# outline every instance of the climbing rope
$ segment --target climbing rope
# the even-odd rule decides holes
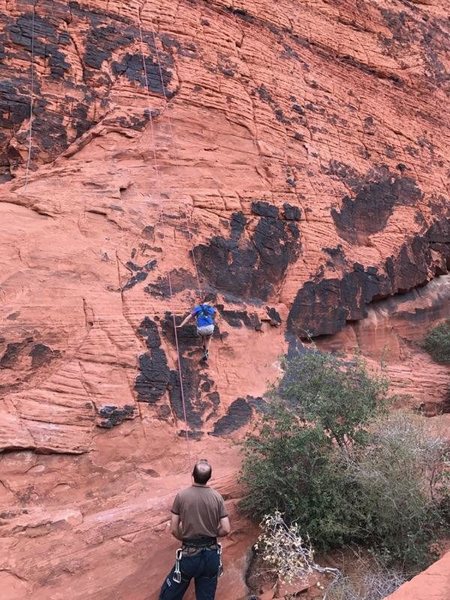
[[[189,433],[187,428],[188,426],[187,414],[185,397],[184,392],[182,369],[177,330],[176,320],[174,312],[172,310],[172,319],[174,334],[176,349],[178,360],[177,359],[178,370],[180,385],[180,394],[182,405],[183,413],[183,417],[186,424],[185,435],[187,446],[188,457],[189,461],[189,465],[192,465]],[[174,297],[173,296],[170,273],[169,271],[168,278],[170,298]]]
[[[33,4],[31,28],[31,61],[30,66],[31,70],[30,85],[30,100],[29,121],[28,144],[28,153],[25,171],[25,179],[24,190],[26,190],[28,184],[29,172],[31,163],[32,147],[32,135],[33,119],[34,97],[34,87],[35,83],[34,72],[35,53],[34,50],[35,22],[36,0]]]
[[[140,45],[147,96],[149,113],[154,165],[158,185],[157,192],[160,200],[161,208],[160,214],[162,215],[161,191],[160,180],[161,182],[160,172],[157,159],[155,128],[153,122],[152,111],[150,103],[150,94],[148,74],[145,59],[144,44],[141,21],[141,16],[146,3],[145,1],[139,11],[138,20],[139,27]],[[183,418],[186,424],[185,435],[187,446],[187,452],[190,466],[192,464],[190,442],[188,426],[186,403],[180,351],[176,321],[174,312],[172,310],[172,320],[177,358],[178,373],[180,385],[180,394],[183,414]],[[153,40],[156,52],[161,85],[166,104],[169,102],[165,91],[161,64],[157,50],[155,35],[151,19]],[[173,291],[170,272],[168,274],[169,295],[171,302],[173,299]],[[170,121],[171,134],[172,136],[172,125]]]
[[[140,45],[143,67],[144,77],[146,89],[147,107],[149,118],[152,142],[153,163],[156,176],[157,191],[161,202],[160,181],[160,174],[157,160],[155,129],[153,119],[152,108],[150,102],[150,94],[149,81],[146,63],[145,60],[144,45],[141,21],[141,17],[143,9],[146,3],[145,2],[139,10],[138,18]]]
[[[167,96],[164,80],[161,61],[156,39],[156,32],[152,21],[150,18],[150,24],[152,36],[153,44],[154,45],[162,91],[166,108],[169,108],[169,100]],[[204,294],[201,284],[197,262],[195,256],[193,244],[193,237],[190,229],[188,226],[188,231],[191,247],[190,252],[194,266],[196,277],[199,297],[203,298]],[[170,110],[167,113],[167,119],[169,126],[169,134],[173,147],[174,145],[174,132],[173,123],[170,114]]]

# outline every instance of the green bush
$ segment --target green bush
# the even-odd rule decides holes
[[[362,426],[368,423],[374,415],[379,414],[385,407],[388,388],[388,383],[384,378],[371,375],[367,372],[364,362],[358,357],[350,361],[345,361],[332,354],[315,351],[284,361],[285,373],[276,393],[299,417],[322,428],[342,447],[347,446],[355,440],[362,441],[361,437],[364,432]]]
[[[432,357],[435,361],[445,363],[450,363],[450,320],[448,320],[438,325],[429,331],[423,343],[423,347]]]
[[[427,548],[438,523],[438,485],[443,448],[439,443],[429,441],[415,422],[405,417],[385,418],[383,408],[386,403],[388,387],[386,381],[370,375],[361,361],[357,359],[346,363],[334,356],[313,352],[285,363],[285,375],[277,389],[273,391],[270,407],[258,431],[248,436],[244,443],[244,458],[241,476],[249,491],[242,502],[243,511],[259,522],[266,515],[280,511],[288,522],[295,522],[310,535],[313,545],[321,550],[350,543],[357,543],[375,550],[387,563],[400,561],[406,567],[423,566],[427,559]]]
[[[375,422],[370,433],[370,442],[365,448],[358,448],[348,468],[355,486],[359,489],[359,509],[363,515],[367,533],[365,543],[374,548],[387,563],[395,562],[405,569],[415,565],[426,565],[429,558],[429,545],[439,528],[442,516],[439,507],[439,486],[443,473],[444,443],[428,435],[419,417],[400,413]]]
[[[340,462],[334,460],[333,441],[318,427],[302,427],[297,418],[280,403],[275,403],[265,419],[259,434],[248,436],[244,448],[245,455],[242,473],[242,479],[247,485],[249,492],[242,502],[242,509],[258,522],[267,514],[273,514],[277,509],[283,514],[288,522],[297,521],[303,531],[307,531],[316,544],[324,548],[343,544],[353,538],[354,524],[350,507],[351,495],[345,491],[346,482]]]

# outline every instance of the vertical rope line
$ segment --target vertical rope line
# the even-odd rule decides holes
[[[182,402],[183,416],[184,420],[186,424],[185,435],[189,460],[189,464],[191,464],[191,456],[190,441],[188,429],[188,425],[186,405],[184,390],[182,371],[181,362],[181,357],[179,347],[178,335],[177,330],[176,321],[174,313],[172,311],[172,316],[174,335],[178,360],[178,371],[180,383],[180,393]],[[170,271],[168,274],[169,291],[171,300],[173,295],[172,290]]]
[[[35,26],[35,21],[36,1],[33,5],[31,29],[31,59],[30,96],[29,124],[28,147],[28,153],[25,171],[25,179],[24,190],[26,190],[28,183],[29,173],[31,161],[32,147],[32,135],[33,119],[34,97],[34,86],[35,82],[34,73],[34,48]]]
[[[142,33],[141,16],[146,3],[145,1],[139,11],[139,31],[143,68],[147,94],[148,107],[150,119],[154,166],[157,178],[158,188],[158,193],[160,201],[160,205],[162,205],[162,199],[160,185],[160,174],[157,157],[156,146],[156,140],[152,115],[150,102],[149,100],[150,96],[149,81],[145,60],[143,34]],[[189,464],[191,464],[191,454],[186,405],[184,390],[184,385],[181,364],[181,359],[175,315],[172,310],[172,319],[177,357],[178,369],[178,373],[180,384],[180,391],[183,413],[183,417],[186,425],[185,434]],[[162,77],[162,71],[159,58],[154,33],[153,39],[158,62],[162,89],[166,104],[167,98],[165,93],[164,84]],[[171,302],[173,298],[173,293],[170,273],[169,271],[168,276],[170,298]],[[164,221],[162,214],[162,206],[160,206],[161,221]]]
[[[149,81],[145,59],[143,33],[142,35],[141,16],[143,7],[141,7],[138,16],[138,20],[140,40],[140,45],[142,60],[145,84],[146,88],[147,106],[149,114],[150,125],[152,142],[153,160],[156,177],[157,187],[157,193],[159,197],[160,205],[161,203],[161,194],[159,182],[160,178],[156,149],[156,141],[154,124],[153,122],[152,109],[149,98],[150,96]]]
[[[202,302],[203,300],[204,293],[203,291],[200,280],[199,272],[194,250],[193,242],[193,238],[191,233],[189,229],[190,240],[191,242],[191,250],[190,250],[196,274],[197,283],[199,294],[202,298]]]
[[[156,35],[153,22],[150,18],[151,29],[153,42],[155,49],[162,92],[164,97],[166,108],[168,107],[169,103],[165,87],[161,61],[156,39]],[[188,227],[188,232],[189,234],[191,247],[190,251],[195,269],[198,291],[200,296],[203,296],[203,292],[200,280],[199,272],[193,248],[193,237],[190,229]],[[169,125],[171,143],[174,145],[173,122],[168,111],[167,117]]]

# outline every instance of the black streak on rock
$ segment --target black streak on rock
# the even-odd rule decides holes
[[[377,180],[360,185],[356,182],[354,173],[350,174],[353,186],[360,188],[354,199],[345,196],[340,211],[333,209],[331,213],[340,236],[347,241],[351,243],[365,244],[369,236],[384,229],[389,218],[393,213],[395,205],[415,206],[422,197],[422,193],[412,178],[392,175],[384,171],[382,177]],[[347,174],[342,178],[347,180]]]
[[[288,317],[288,333],[293,333],[302,338],[322,335],[333,334],[342,329],[347,321],[363,319],[367,313],[367,307],[371,302],[398,293],[403,293],[427,283],[431,277],[446,273],[450,268],[450,218],[435,223],[423,234],[405,242],[396,256],[389,257],[384,263],[384,273],[380,273],[376,267],[365,267],[355,262],[353,269],[342,277],[306,282],[298,292]]]
[[[281,325],[282,321],[281,317],[277,310],[275,308],[266,306],[266,309],[268,316],[270,320],[270,324],[273,326],[277,326]]]
[[[240,311],[236,310],[225,310],[221,304],[216,307],[219,309],[221,315],[224,319],[231,327],[240,328],[244,325],[244,326],[249,328],[254,329],[260,328],[261,323],[258,317],[255,313],[249,313],[244,310]]]
[[[187,289],[190,290],[196,290],[198,287],[198,283],[195,276],[188,271],[182,268],[170,271],[170,276],[172,288],[172,293],[176,294]],[[148,284],[144,289],[145,292],[156,297],[163,297],[167,298],[170,297],[170,290],[168,277],[158,277],[156,282]]]
[[[161,34],[161,41],[164,47],[170,49],[176,49],[179,54],[184,57],[191,58],[197,58],[197,49],[194,43],[190,42],[186,44],[181,43],[180,41],[173,37],[166,34]]]
[[[251,211],[260,218],[253,232],[248,236],[244,234],[247,220],[241,212],[233,213],[230,224],[230,237],[214,236],[209,243],[196,246],[194,251],[199,271],[212,287],[221,291],[231,293],[241,298],[249,298],[267,300],[274,287],[282,281],[289,263],[295,260],[300,250],[299,238],[300,233],[295,222],[287,223],[279,218],[278,209],[265,202],[253,202]]]
[[[186,408],[186,416],[187,424],[193,428],[198,428],[202,426],[202,418],[201,413],[195,406],[199,394],[195,391],[199,389],[200,378],[198,371],[196,371],[194,361],[189,359],[181,358],[181,368],[183,380],[184,405],[181,390],[180,380],[178,371],[172,370],[170,373],[170,382],[169,395],[172,408],[178,419],[185,420],[184,407]]]
[[[20,342],[16,342],[8,343],[6,349],[4,353],[0,359],[0,368],[12,368],[19,358],[22,352],[34,340],[31,338],[27,338]]]
[[[65,44],[60,41],[57,29],[50,20],[35,14],[33,19],[32,12],[21,15],[15,22],[10,23],[7,29],[9,35],[10,41],[19,46],[31,52],[32,38],[32,32],[34,32],[33,39],[33,48],[34,56],[45,58],[50,69],[50,77],[54,79],[59,79],[63,78],[65,73],[70,67],[60,49]]]
[[[129,279],[127,283],[122,287],[123,291],[130,289],[147,278],[148,274],[148,272],[144,271],[139,271],[138,273]]]
[[[135,388],[138,397],[138,401],[154,404],[163,396],[167,389],[170,377],[170,371],[167,364],[166,356],[161,347],[161,340],[156,323],[146,316],[138,331],[141,336],[145,338],[148,351],[139,357],[139,368],[140,372],[135,381]]]
[[[132,44],[134,40],[134,35],[132,31],[128,30],[123,31],[119,29],[119,24],[104,24],[104,25],[93,27],[89,30],[86,41],[86,47],[84,61],[89,68],[96,69],[100,69],[104,61],[109,60],[113,52],[119,48],[128,46]]]
[[[116,406],[106,405],[101,408],[98,412],[102,420],[97,423],[97,426],[101,428],[111,429],[116,426],[121,424],[126,420],[132,420],[135,416],[135,408],[131,405],[126,405],[120,408]]]
[[[204,432],[202,431],[195,431],[182,429],[177,432],[178,437],[185,438],[187,437],[191,440],[198,441],[204,436]]]
[[[262,201],[256,201],[252,203],[251,210],[253,214],[263,217],[268,217],[276,219],[279,215],[278,208],[266,202]]]
[[[165,67],[161,67],[161,74],[160,72],[158,62],[150,57],[146,57],[145,61],[147,77],[146,81],[142,60],[142,55],[139,53],[133,54],[127,53],[120,62],[117,61],[112,63],[112,70],[115,75],[123,75],[127,77],[129,81],[136,82],[144,87],[148,84],[148,89],[153,92],[160,95],[164,95],[169,98],[173,96],[168,87],[172,78],[171,73]]]
[[[146,86],[141,54],[134,51],[135,42],[139,37],[139,30],[133,19],[107,10],[83,6],[76,2],[66,3],[54,0],[45,16],[40,12],[33,15],[31,10],[17,16],[1,15],[0,58],[3,69],[0,87],[0,181],[10,180],[18,167],[22,164],[24,153],[16,149],[17,145],[27,146],[27,129],[18,127],[29,118],[30,107],[29,86],[32,64],[31,58],[32,40],[34,57],[45,67],[45,78],[62,84],[64,94],[47,96],[41,94],[41,71],[34,69],[33,144],[31,169],[35,170],[38,163],[51,161],[103,118],[110,108],[110,92],[115,84],[114,75],[122,75],[142,86]],[[162,83],[157,58],[153,32],[143,30],[143,39],[149,89],[155,93],[171,98],[174,94],[168,87],[172,77],[173,59],[170,53],[160,50],[159,59],[161,63]],[[116,119],[115,126],[140,130],[147,124],[150,115],[145,110],[143,115],[111,116],[104,121],[105,125]],[[77,37],[77,48],[71,34],[72,22],[76,23]],[[31,65],[21,71],[10,65]],[[77,77],[81,65],[82,78]]]
[[[49,364],[52,360],[61,356],[61,353],[57,350],[53,350],[49,347],[41,343],[39,343],[34,345],[29,354],[32,359],[32,368],[38,368],[44,365]]]
[[[237,398],[230,406],[226,415],[222,417],[214,424],[214,428],[210,435],[216,436],[230,434],[250,422],[252,412],[252,408],[246,399],[242,398]]]
[[[297,207],[286,203],[283,205],[284,213],[284,217],[286,220],[293,221],[300,221],[301,217],[301,210]]]
[[[127,262],[126,265],[130,270],[136,272],[141,271],[145,271],[147,272],[154,269],[157,263],[158,262],[154,259],[149,261],[143,266],[140,266],[130,261]]]
[[[131,261],[127,261],[126,266],[126,267],[132,271],[136,272],[141,270],[141,267],[137,265]]]
[[[20,313],[20,311],[17,311],[10,314],[6,317],[9,320],[15,320],[19,317]]]
[[[173,412],[179,420],[184,420],[184,410],[186,410],[187,423],[192,428],[200,428],[203,423],[203,415],[211,409],[215,410],[220,401],[218,393],[210,392],[214,383],[202,369],[199,359],[201,354],[201,347],[200,340],[196,333],[196,325],[190,325],[178,330],[178,338],[184,397],[184,407],[178,370],[171,370],[170,375],[169,396]],[[168,312],[162,324],[164,334],[170,343],[175,346],[172,316]],[[201,393],[205,391],[209,393],[204,398]],[[215,335],[219,335],[217,328]]]

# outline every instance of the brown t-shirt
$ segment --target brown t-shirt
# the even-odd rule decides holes
[[[193,484],[192,486],[183,490],[176,495],[171,512],[179,516],[182,524],[182,537],[185,539],[197,538],[205,536],[210,537],[216,537],[218,533],[220,519],[227,516],[226,510],[223,498],[217,491],[210,487],[197,484]]]

